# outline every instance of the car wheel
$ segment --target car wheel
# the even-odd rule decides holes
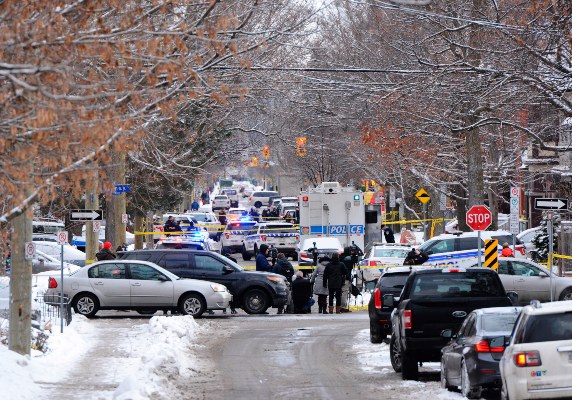
[[[74,299],[73,304],[74,311],[78,314],[84,315],[88,318],[92,318],[97,312],[99,308],[99,304],[98,300],[96,296],[89,293],[81,293]]]
[[[243,297],[243,307],[244,311],[249,314],[261,314],[265,313],[269,306],[269,300],[267,294],[263,291],[259,289],[250,289]]]
[[[185,295],[180,299],[179,308],[183,315],[190,315],[195,318],[199,318],[203,314],[206,309],[206,303],[202,296],[196,293],[191,293],[186,295]]]
[[[444,360],[442,358],[441,363],[440,383],[442,389],[446,389],[449,391],[453,391],[454,389],[453,387],[448,384],[448,382],[445,368],[444,364]]]
[[[252,255],[246,251],[246,249],[244,245],[243,246],[242,253],[242,257],[244,261],[250,261],[252,257]]]
[[[480,398],[483,389],[479,386],[471,386],[471,384],[466,364],[463,360],[461,366],[461,391],[464,396],[469,399],[476,399]]]
[[[395,337],[392,333],[390,341],[390,358],[392,366],[395,372],[400,373],[402,369],[401,362],[401,356],[400,352],[399,345]]]
[[[566,288],[561,294],[559,300],[561,301],[568,300],[572,300],[572,288]]]
[[[373,343],[382,343],[385,338],[385,334],[384,336],[380,331],[379,325],[378,323],[374,321],[370,321],[370,342]]]
[[[298,261],[298,254],[296,253],[292,253],[292,260],[294,261]]]
[[[401,352],[401,371],[403,380],[418,380],[418,364],[417,360],[414,355],[404,351],[405,352]]]
[[[138,313],[142,315],[152,315],[156,313],[157,312],[156,308],[155,310],[137,310],[137,314]]]

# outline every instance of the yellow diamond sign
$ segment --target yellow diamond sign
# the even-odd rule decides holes
[[[424,188],[420,188],[416,194],[416,198],[422,203],[425,204],[429,202],[430,201],[430,197],[428,193],[426,192]]]

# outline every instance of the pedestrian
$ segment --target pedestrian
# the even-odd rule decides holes
[[[508,243],[506,241],[502,246],[501,256],[504,257],[514,257],[514,253],[512,249],[510,248]]]
[[[191,206],[191,210],[194,211],[198,211],[199,207],[199,204],[196,200],[192,202]]]
[[[324,314],[328,314],[327,309],[327,299],[329,291],[323,284],[323,277],[326,266],[331,260],[327,257],[322,257],[319,261],[311,276],[310,280],[313,285],[313,293],[318,296],[318,301],[319,313]]]
[[[110,242],[106,241],[105,243],[104,241],[103,248],[97,253],[96,254],[96,259],[99,261],[109,260],[113,260],[117,258],[116,257],[111,251],[112,245]]]
[[[425,252],[424,252],[418,249],[412,248],[412,250],[407,254],[405,259],[403,265],[421,265],[430,258],[429,257]]]
[[[262,212],[261,216],[263,221],[265,221],[269,220],[270,214],[270,212],[266,207]]]
[[[272,267],[270,263],[268,262],[267,257],[267,252],[269,248],[267,244],[262,244],[259,249],[259,253],[256,257],[256,271],[268,272],[272,272]]]
[[[381,228],[384,234],[384,236],[387,244],[388,243],[395,243],[395,239],[394,234],[391,228],[388,226],[384,224],[385,225],[381,225]]]
[[[338,252],[334,252],[331,256],[331,262],[328,263],[324,271],[323,280],[323,287],[327,287],[329,292],[328,293],[329,297],[328,301],[329,307],[329,313],[333,315],[334,305],[334,297],[336,302],[336,314],[341,313],[341,290],[347,275],[346,266],[340,261]]]
[[[293,267],[291,263],[287,259],[284,253],[277,253],[277,260],[273,268],[273,273],[278,274],[284,276],[289,284],[293,283],[292,282],[292,278],[295,272]],[[282,314],[284,311],[284,306],[279,306],[278,309],[277,314]],[[291,302],[288,300],[287,304]]]
[[[295,221],[294,221],[296,225],[299,225],[300,223],[300,211],[299,206],[296,206],[295,213]]]
[[[340,261],[345,265],[346,269],[346,279],[342,287],[341,307],[340,312],[352,312],[349,310],[348,303],[349,293],[351,288],[352,282],[352,278],[351,274],[355,264],[354,259],[352,252],[352,248],[350,246],[346,246],[343,252],[340,256]]]
[[[294,313],[301,314],[311,313],[311,306],[316,302],[312,297],[312,285],[310,280],[305,277],[302,271],[296,271],[296,278],[292,282],[292,300],[294,307]]]
[[[170,215],[167,220],[164,226],[164,232],[168,233],[171,232],[180,232],[181,228],[178,222],[175,221],[174,216]]]

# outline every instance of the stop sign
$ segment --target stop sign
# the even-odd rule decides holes
[[[485,230],[491,225],[492,219],[492,215],[489,209],[484,205],[475,205],[469,209],[469,210],[466,214],[466,221],[468,226],[472,229],[476,231],[481,230]]]

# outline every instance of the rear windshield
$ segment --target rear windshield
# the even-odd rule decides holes
[[[517,342],[522,343],[547,342],[551,341],[572,340],[572,312],[567,312],[565,313],[537,315],[530,316],[522,333],[522,338]]]
[[[231,210],[226,214],[239,215],[243,215],[243,214],[247,215],[249,213],[245,210]]]
[[[272,233],[296,233],[298,232],[297,228],[293,227],[294,226],[274,225],[268,225],[265,227],[261,228],[261,233],[271,234]]]
[[[451,297],[501,297],[505,295],[504,291],[497,276],[491,273],[475,272],[466,272],[431,274],[421,274],[417,276],[413,283],[413,289],[410,297],[413,299],[419,299],[427,297],[440,297],[444,298]]]
[[[256,197],[269,197],[276,196],[277,194],[277,192],[256,192],[251,196]]]
[[[227,230],[236,231],[247,230],[251,230],[255,225],[254,221],[253,223],[232,223],[227,226]]]
[[[383,288],[402,289],[406,282],[409,276],[409,273],[404,273],[402,274],[389,274],[382,276],[380,284],[383,292]]]
[[[481,323],[481,328],[485,335],[486,334],[510,335],[513,329],[515,323],[519,313],[515,313],[505,314],[486,314],[482,316]]]
[[[394,248],[396,249],[390,248],[374,248],[373,255],[371,256],[376,257],[392,257],[405,258],[407,255],[409,251],[407,248]]]
[[[226,194],[225,196],[215,196],[215,200],[226,200],[227,198]]]
[[[210,221],[206,214],[193,214],[194,219],[199,222],[206,222]]]
[[[236,195],[237,193],[237,191],[235,190],[223,190],[223,194],[224,193],[227,195]]]

